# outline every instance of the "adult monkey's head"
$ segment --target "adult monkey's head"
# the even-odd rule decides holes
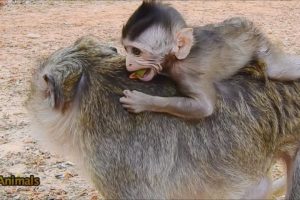
[[[124,46],[127,53],[126,60],[126,67],[128,71],[135,71],[146,68],[138,78],[144,81],[149,81],[163,69],[162,63],[164,62],[166,56],[171,55],[175,57],[176,59],[181,60],[186,58],[190,52],[193,42],[193,28],[188,28],[183,18],[179,12],[173,8],[167,5],[154,1],[143,1],[143,2],[127,21],[122,30],[122,43]]]

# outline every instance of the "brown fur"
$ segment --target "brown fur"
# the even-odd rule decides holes
[[[209,117],[196,122],[186,121],[175,117],[157,113],[145,113],[134,115],[126,112],[118,102],[124,88],[143,90],[151,95],[168,96],[178,95],[174,84],[162,76],[149,83],[129,80],[124,66],[125,62],[124,58],[113,52],[107,47],[100,44],[98,40],[92,37],[83,37],[73,45],[55,52],[41,65],[34,76],[28,104],[28,108],[33,118],[32,122],[38,127],[39,134],[47,136],[47,141],[55,144],[60,153],[73,155],[82,165],[103,197],[110,199],[120,198],[125,199],[155,199],[176,198],[255,199],[268,194],[269,190],[268,172],[276,159],[284,154],[293,158],[299,146],[300,134],[299,130],[300,120],[300,82],[288,82],[266,81],[258,65],[247,68],[232,78],[217,85],[218,94],[215,112]],[[45,84],[44,75],[53,79],[52,85]],[[261,196],[253,196],[250,191],[260,191]],[[299,167],[295,166],[295,174],[299,176]],[[293,187],[298,187],[299,183],[294,180]],[[290,195],[298,195],[299,191],[289,190],[295,193]],[[63,110],[65,103],[70,106]]]

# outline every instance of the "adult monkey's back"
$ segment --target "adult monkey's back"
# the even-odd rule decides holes
[[[41,134],[47,137],[47,142],[53,142],[57,151],[72,154],[88,173],[99,191],[106,198],[140,199],[151,198],[206,198],[228,199],[239,198],[246,199],[263,198],[267,195],[269,187],[268,173],[276,157],[293,158],[299,145],[300,134],[298,130],[300,123],[300,82],[291,83],[266,82],[261,73],[253,68],[246,70],[219,86],[220,94],[216,111],[212,116],[199,122],[190,122],[168,115],[153,113],[131,114],[124,110],[118,101],[124,88],[137,89],[154,95],[169,96],[175,95],[175,86],[163,78],[147,83],[128,80],[123,57],[119,56],[113,49],[102,45],[94,37],[84,37],[71,46],[57,51],[43,63],[34,76],[28,107],[33,117],[33,121]]]

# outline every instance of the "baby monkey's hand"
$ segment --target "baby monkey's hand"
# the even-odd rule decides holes
[[[123,107],[127,109],[129,112],[138,113],[145,111],[150,111],[150,109],[152,105],[151,100],[152,96],[139,92],[135,90],[132,91],[128,90],[124,90],[123,93],[125,96],[120,98],[120,102],[122,103]]]

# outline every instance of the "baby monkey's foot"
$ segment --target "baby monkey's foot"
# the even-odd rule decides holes
[[[123,107],[127,109],[129,112],[138,113],[149,110],[148,108],[152,105],[149,105],[151,97],[151,96],[135,90],[132,91],[128,90],[124,90],[123,93],[125,96],[120,98],[120,102],[122,103]]]

